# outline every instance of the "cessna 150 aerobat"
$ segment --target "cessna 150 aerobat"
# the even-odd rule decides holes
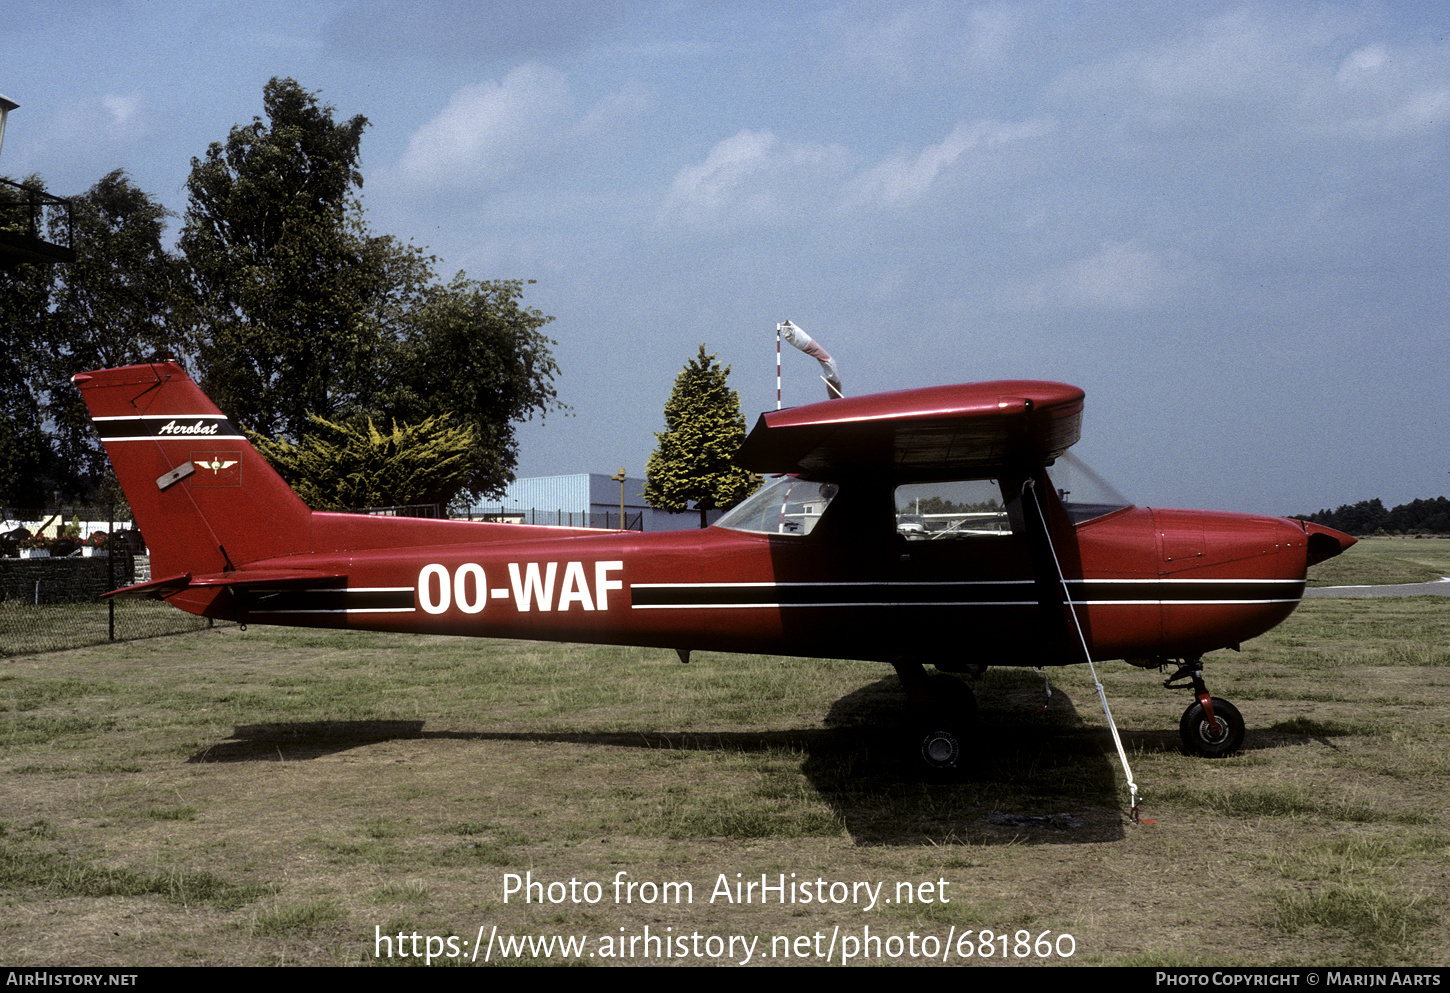
[[[1179,723],[1184,746],[1202,756],[1224,756],[1241,746],[1245,726],[1235,707],[1208,694],[1200,656],[1267,632],[1290,614],[1303,593],[1307,566],[1338,554],[1355,539],[1314,523],[1241,514],[1140,508],[1091,487],[1092,476],[1065,453],[1079,438],[1084,392],[1066,384],[1016,380],[936,387],[839,399],[762,414],[737,456],[742,467],[774,477],[709,529],[655,533],[368,516],[311,511],[173,360],[75,375],[149,548],[154,579],[117,592],[161,599],[191,613],[243,622],[674,648],[685,662],[693,650],[879,660],[895,666],[919,720],[913,749],[931,770],[963,767],[976,703],[966,685],[949,676],[927,676],[922,663],[952,674],[992,665],[1051,666],[1121,658],[1146,668],[1181,663],[1165,686],[1190,688],[1194,697]]]

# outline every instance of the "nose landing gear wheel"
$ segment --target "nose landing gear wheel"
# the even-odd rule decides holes
[[[1196,701],[1187,708],[1180,722],[1180,736],[1184,748],[1188,753],[1210,758],[1225,757],[1237,751],[1243,743],[1245,727],[1242,717],[1233,705],[1218,698],[1212,698],[1213,719],[1211,723],[1202,704]]]

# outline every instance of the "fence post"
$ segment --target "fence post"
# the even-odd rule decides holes
[[[108,508],[108,524],[106,556],[107,576],[107,592],[115,591],[114,560],[114,551],[115,507],[112,503]],[[107,597],[108,613],[108,641],[115,642],[115,597]]]

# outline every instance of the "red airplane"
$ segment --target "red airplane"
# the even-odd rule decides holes
[[[978,672],[989,665],[1050,666],[1120,658],[1146,668],[1181,663],[1166,687],[1192,689],[1179,729],[1185,749],[1210,758],[1230,754],[1243,743],[1244,721],[1232,705],[1207,693],[1200,657],[1264,633],[1288,617],[1301,598],[1308,566],[1338,554],[1356,539],[1320,525],[1272,517],[1134,507],[1100,486],[1066,451],[1079,438],[1084,392],[1066,384],[1019,380],[937,387],[839,399],[763,414],[736,457],[740,466],[774,477],[709,529],[653,533],[368,516],[310,511],[175,361],[80,373],[75,378],[150,549],[153,579],[117,593],[158,598],[195,614],[241,622],[674,648],[685,662],[693,650],[878,660],[895,666],[917,718],[913,748],[927,768],[944,773],[963,766],[976,703],[968,686],[950,676],[925,674],[924,662],[945,673]]]

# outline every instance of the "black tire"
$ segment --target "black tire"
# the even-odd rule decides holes
[[[926,772],[932,776],[947,777],[954,775],[961,769],[960,763],[964,752],[962,732],[956,728],[944,725],[928,724],[923,727],[918,735],[919,759]]]
[[[1187,708],[1180,721],[1180,737],[1186,752],[1208,758],[1218,758],[1228,756],[1239,750],[1242,745],[1245,733],[1245,724],[1240,714],[1232,704],[1218,698],[1211,698],[1214,715],[1214,727],[1210,725],[1203,707],[1197,700]]]
[[[930,678],[928,685],[934,700],[922,710],[916,723],[915,745],[918,759],[925,771],[934,778],[953,778],[964,768],[963,760],[968,750],[969,740],[976,723],[977,705],[973,691],[961,681],[948,675],[939,674]]]

